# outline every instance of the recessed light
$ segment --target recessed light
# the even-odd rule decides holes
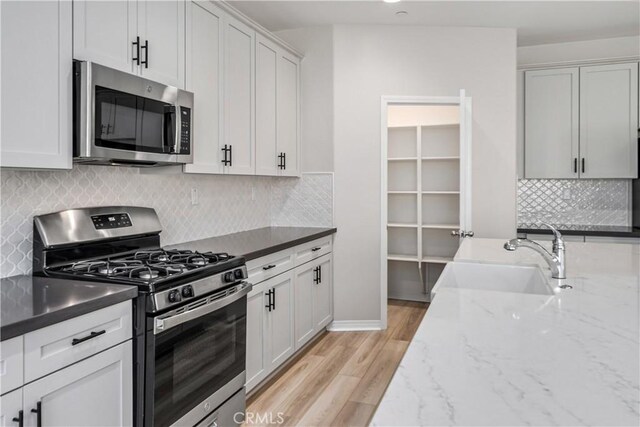
[[[396,16],[403,17],[408,15],[408,12],[404,10],[401,10],[396,12]]]
[[[397,3],[402,0],[382,0],[386,3]]]

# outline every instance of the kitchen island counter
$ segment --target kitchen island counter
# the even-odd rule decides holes
[[[377,426],[404,425],[640,425],[639,402],[640,351],[639,332],[640,247],[635,245],[567,242],[567,283],[574,287],[552,296],[463,289],[440,289],[420,325],[373,418],[372,424]],[[540,255],[524,248],[509,253],[503,249],[504,240],[474,238],[464,240],[454,260],[491,263],[539,265],[550,279],[550,272]]]

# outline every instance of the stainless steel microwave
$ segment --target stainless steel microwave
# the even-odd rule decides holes
[[[74,65],[73,115],[74,119],[73,143],[74,147],[73,153],[75,163],[145,167],[192,163],[192,134],[193,94],[179,89],[93,63],[75,60]]]

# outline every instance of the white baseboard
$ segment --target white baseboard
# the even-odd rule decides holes
[[[341,331],[367,331],[380,330],[382,329],[380,320],[362,320],[360,321],[334,321],[329,325],[327,326],[327,330],[336,332]]]

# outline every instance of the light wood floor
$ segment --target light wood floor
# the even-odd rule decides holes
[[[358,332],[327,332],[314,343],[298,358],[248,400],[246,426],[266,425],[309,426],[367,426],[377,406],[427,309],[428,304],[390,300],[388,308],[388,329],[384,331]],[[254,418],[256,414],[263,419]]]

